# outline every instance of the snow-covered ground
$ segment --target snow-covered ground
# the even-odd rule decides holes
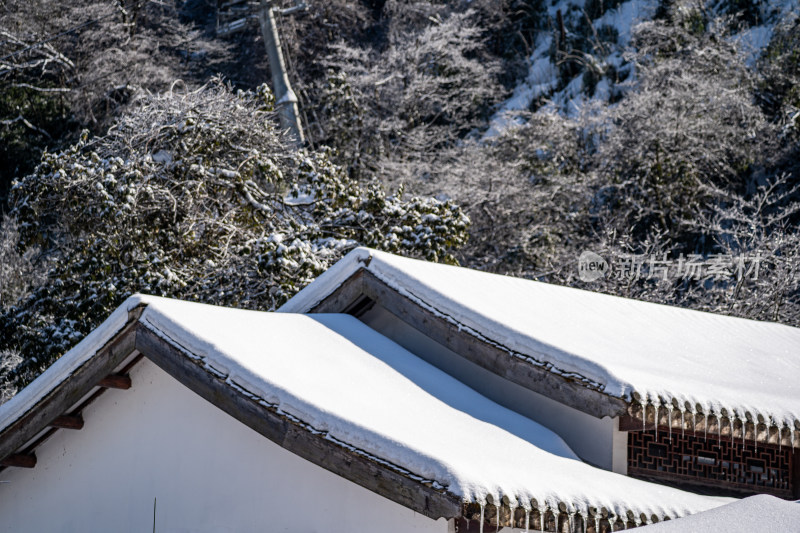
[[[520,113],[529,110],[533,102],[539,99],[546,100],[543,110],[556,111],[572,116],[578,114],[589,99],[608,101],[614,92],[624,92],[635,82],[635,71],[623,56],[630,45],[632,33],[637,24],[654,18],[659,5],[659,0],[627,0],[614,9],[610,9],[592,21],[593,31],[611,27],[617,34],[616,43],[606,42],[596,47],[595,54],[584,56],[584,61],[598,72],[617,72],[619,83],[603,74],[589,95],[583,80],[583,71],[565,83],[559,80],[558,68],[552,53],[556,31],[543,29],[537,37],[534,50],[528,60],[528,74],[515,88],[511,97],[502,103],[492,119],[484,138],[494,137],[510,126],[522,124]],[[752,66],[771,41],[776,24],[798,17],[798,0],[766,0],[759,7],[763,24],[746,28],[731,37],[744,53],[748,64]],[[568,38],[572,36],[579,23],[585,23],[584,0],[551,0],[547,13],[552,28],[556,27],[556,14],[561,13]],[[711,14],[723,12],[726,0],[708,2],[707,8]],[[690,9],[690,5],[678,9]]]
[[[791,23],[800,16],[800,3],[796,0],[767,0],[760,5],[760,13],[764,23],[760,25],[751,26],[734,35],[734,39],[746,57],[747,64],[752,66],[771,42],[776,26],[781,23]]]

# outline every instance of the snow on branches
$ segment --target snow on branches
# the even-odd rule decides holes
[[[79,143],[59,153],[46,153],[34,173],[14,185],[11,192],[12,214],[19,220],[23,246],[38,246],[55,259],[47,282],[0,316],[0,349],[18,348],[25,359],[16,371],[16,381],[27,381],[97,325],[129,294],[139,292],[265,311],[278,306],[353,247],[360,244],[436,261],[453,261],[451,251],[465,242],[468,220],[457,205],[428,198],[405,198],[400,190],[388,197],[377,183],[365,187],[349,179],[333,161],[329,150],[291,152],[277,129],[270,91],[236,93],[217,79],[197,91],[142,95],[105,137],[90,139],[85,134]]]

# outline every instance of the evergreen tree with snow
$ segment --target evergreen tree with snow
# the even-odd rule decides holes
[[[128,295],[139,292],[249,309],[273,310],[353,247],[363,245],[435,261],[454,261],[452,251],[465,241],[468,220],[457,205],[429,198],[405,197],[401,189],[388,196],[378,183],[362,185],[351,180],[331,159],[330,149],[292,152],[276,125],[271,92],[263,85],[257,93],[236,92],[217,79],[195,91],[179,91],[177,87],[163,95],[143,94],[105,136],[92,138],[85,134],[76,145],[58,153],[45,153],[35,172],[14,184],[10,195],[11,213],[21,229],[17,250],[41,249],[40,264],[48,264],[47,279],[14,305],[4,307],[0,316],[0,350],[20,353],[22,360],[9,375],[18,385],[27,382],[99,324]]]

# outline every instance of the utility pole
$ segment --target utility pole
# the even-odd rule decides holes
[[[301,146],[305,143],[299,116],[298,100],[296,95],[291,88],[281,48],[280,39],[272,6],[267,0],[261,0],[258,18],[269,61],[276,101],[276,105],[280,118],[282,127],[289,130],[294,139],[297,146]]]
[[[254,19],[258,20],[265,45],[271,72],[273,89],[275,95],[276,107],[283,129],[288,130],[298,148],[305,142],[300,119],[297,97],[291,87],[281,48],[280,39],[271,0],[259,0],[258,5],[242,0],[228,0],[218,2],[217,18],[218,16],[217,34],[221,36],[228,35],[246,29],[248,22]],[[279,15],[286,15],[306,9],[306,4],[299,2],[293,7],[277,11]]]

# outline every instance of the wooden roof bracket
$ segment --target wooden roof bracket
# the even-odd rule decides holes
[[[135,345],[135,331],[144,306],[139,306],[129,311],[128,320],[122,330],[103,346],[68,378],[56,386],[29,411],[0,431],[0,466],[25,466],[32,469],[36,461],[26,460],[26,465],[14,464],[20,461],[9,459],[18,455],[17,451],[47,427],[56,428],[68,426],[72,429],[80,429],[83,425],[82,418],[79,423],[74,417],[65,416],[72,407],[102,382],[113,374],[114,370],[133,352]],[[118,376],[113,376],[112,381],[120,385]],[[25,448],[29,452],[22,455],[30,455],[29,450],[36,445]],[[129,388],[130,380],[126,375]],[[38,438],[36,444],[43,440]]]
[[[99,386],[125,389],[130,387],[130,377],[113,374],[114,370],[137,350],[188,388],[235,418],[293,453],[410,509],[435,519],[460,517],[462,505],[461,499],[444,489],[437,489],[367,456],[360,455],[292,421],[226,383],[224,377],[208,372],[199,360],[189,356],[186,351],[159,336],[138,321],[145,306],[140,306],[130,311],[126,325],[104,346],[66,379],[57,385],[31,409],[0,432],[0,467],[10,466],[32,468],[37,464],[32,450],[58,429],[79,429],[84,426],[79,407],[69,414],[64,414]],[[102,388],[90,395],[92,399],[106,390]],[[44,430],[45,434],[28,444]]]

